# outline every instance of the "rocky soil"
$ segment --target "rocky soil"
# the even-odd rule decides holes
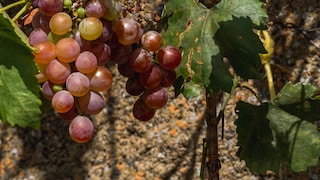
[[[125,79],[119,75],[114,66],[109,66],[114,76],[114,83],[108,95],[106,109],[92,118],[96,129],[94,137],[88,144],[77,144],[70,139],[67,130],[68,124],[61,120],[50,109],[42,118],[42,126],[40,131],[27,128],[11,127],[0,122],[0,180],[14,179],[19,180],[81,180],[85,179],[96,180],[164,180],[199,179],[200,166],[202,151],[202,142],[205,135],[205,123],[203,118],[205,103],[203,95],[187,100],[181,96],[174,98],[173,90],[170,90],[170,99],[165,107],[158,111],[153,119],[148,122],[140,122],[134,119],[132,113],[132,106],[136,98],[130,96],[125,92],[124,85]],[[270,32],[276,43],[272,65],[277,91],[288,81],[297,82],[309,82],[320,87],[320,0],[269,0],[266,6],[269,16]],[[237,117],[234,111],[235,103],[240,100],[257,103],[255,97],[249,92],[245,90],[237,90],[228,104],[225,114],[224,139],[219,142],[220,159],[222,165],[220,176],[222,180],[231,180],[242,179],[247,180],[270,179],[277,179],[316,180],[320,179],[320,168],[311,168],[306,173],[293,174],[284,168],[281,173],[265,172],[267,173],[259,175],[251,173],[246,167],[244,161],[240,161],[236,154],[238,148],[234,122]],[[145,24],[149,22],[156,24],[158,20],[159,6],[163,1],[142,0],[132,1],[125,1],[126,6],[131,14]],[[263,82],[249,81],[248,85],[256,89],[257,93],[264,98],[268,97],[265,79]],[[221,136],[221,124],[219,130]]]

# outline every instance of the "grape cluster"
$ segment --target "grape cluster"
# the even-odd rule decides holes
[[[119,73],[128,78],[126,85],[127,92],[131,95],[140,97],[133,106],[133,113],[135,118],[144,121],[150,120],[154,115],[155,111],[166,104],[168,97],[164,88],[172,85],[177,77],[174,69],[181,63],[181,52],[173,46],[162,47],[162,39],[160,34],[154,30],[144,33],[140,23],[130,18],[119,18],[122,8],[120,2],[116,0],[90,0],[86,1],[60,0],[33,0],[33,6],[39,10],[33,18],[32,23],[33,30],[29,35],[29,43],[37,50],[34,54],[34,59],[40,71],[36,76],[42,87],[43,96],[51,102],[53,108],[60,118],[69,121],[69,133],[71,138],[78,143],[84,143],[90,140],[94,133],[94,126],[89,117],[102,111],[105,106],[105,100],[102,94],[107,92],[112,84],[113,78],[111,72],[104,66],[109,62],[117,64]]]
[[[148,31],[142,34],[142,30],[138,23],[131,19],[123,18],[115,24],[115,32],[117,35],[120,43],[124,45],[129,45],[133,43],[140,42],[139,46],[130,52],[132,50],[126,50],[129,55],[116,62],[118,65],[118,70],[120,74],[128,78],[126,82],[126,90],[130,95],[139,97],[133,106],[133,114],[136,119],[143,121],[149,121],[154,115],[156,110],[162,108],[167,102],[168,96],[165,88],[170,86],[176,81],[176,73],[174,69],[179,66],[181,59],[181,52],[176,47],[170,46],[162,46],[162,37],[157,31]]]

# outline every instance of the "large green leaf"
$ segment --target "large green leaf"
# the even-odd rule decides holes
[[[183,54],[183,59],[181,65],[176,69],[178,76],[182,76],[186,83],[197,84],[211,91],[223,90],[229,92],[232,87],[232,77],[227,66],[222,59],[228,55],[226,51],[221,52],[221,50],[229,50],[223,43],[218,44],[214,38],[218,30],[221,26],[232,25],[236,25],[245,26],[242,28],[233,28],[225,32],[224,36],[228,36],[234,33],[233,29],[240,30],[243,35],[251,35],[247,38],[243,38],[243,43],[239,43],[239,38],[235,39],[230,39],[232,44],[238,43],[245,46],[251,43],[251,47],[237,47],[248,49],[252,48],[256,49],[248,52],[249,56],[244,62],[245,65],[249,64],[246,68],[251,67],[252,61],[255,66],[260,63],[260,59],[257,59],[259,53],[263,53],[260,45],[254,47],[261,41],[256,36],[252,39],[252,29],[253,25],[257,26],[264,26],[267,15],[262,7],[262,2],[258,0],[223,0],[215,7],[208,9],[196,0],[171,0],[166,3],[163,18],[167,27],[165,32],[163,33],[164,43],[181,47]],[[184,91],[192,91],[182,83],[181,86],[176,86],[176,88],[180,88],[185,95]],[[246,21],[248,16],[252,21]],[[230,22],[226,24],[221,24],[221,22]],[[238,60],[232,59],[233,62]],[[255,59],[250,59],[255,56]],[[231,23],[235,21],[237,23]]]
[[[40,87],[34,75],[37,73],[37,69],[33,60],[33,56],[30,49],[15,32],[13,27],[9,20],[3,17],[3,14],[0,14],[0,65],[0,95],[1,99],[0,104],[0,119],[3,121],[8,123],[13,126],[16,125],[23,127],[29,126],[35,128],[40,128],[40,119],[41,113],[40,109],[41,101],[39,98],[40,91]]]
[[[263,173],[267,170],[277,171],[280,166],[282,158],[281,157],[281,153],[277,152],[277,148],[273,143],[273,137],[271,129],[269,126],[269,121],[266,117],[268,110],[268,104],[266,103],[259,106],[252,105],[241,101],[237,103],[236,111],[239,118],[235,122],[236,126],[237,124],[238,141],[237,145],[241,146],[237,154],[240,158],[245,160],[247,166],[252,172]]]
[[[301,83],[295,84],[288,83],[280,92],[274,100],[281,104],[273,103],[263,104],[259,106],[251,105],[240,101],[236,106],[238,117],[236,121],[238,137],[238,145],[241,147],[238,152],[239,157],[245,160],[250,170],[254,172],[262,173],[268,170],[278,171],[281,162],[288,162],[292,171],[296,172],[305,171],[308,167],[317,165],[320,154],[320,133],[313,122],[319,120],[319,115],[306,115],[307,113],[314,114],[318,114],[314,108],[319,106],[319,99],[313,99],[309,101],[310,97],[316,88],[309,84],[303,85]],[[296,106],[290,106],[294,109],[290,109],[283,108],[294,104],[301,103],[300,107]],[[308,107],[304,108],[305,104]],[[305,111],[300,110],[305,108]],[[307,116],[308,120],[305,119]]]

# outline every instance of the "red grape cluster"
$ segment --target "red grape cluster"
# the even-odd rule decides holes
[[[105,106],[105,99],[101,92],[107,92],[112,83],[112,74],[105,66],[109,61],[118,64],[119,73],[127,77],[126,91],[131,95],[140,97],[133,106],[133,113],[136,118],[143,121],[149,120],[154,116],[155,110],[161,108],[166,104],[168,97],[164,88],[172,85],[176,78],[176,74],[174,70],[179,64],[181,60],[181,53],[177,48],[170,46],[162,47],[162,39],[160,34],[155,31],[143,32],[141,25],[135,20],[128,18],[119,18],[122,7],[119,1],[109,0],[90,0],[86,1],[58,0],[34,0],[33,5],[39,11],[33,16],[32,23],[33,30],[29,35],[29,42],[37,51],[33,53],[35,61],[40,71],[36,76],[42,85],[43,96],[51,102],[53,108],[61,119],[70,121],[69,128],[69,134],[74,141],[81,143],[89,141],[94,133],[94,126],[89,117],[102,111]]]
[[[162,108],[167,103],[168,97],[165,87],[171,86],[176,81],[176,73],[174,69],[181,63],[181,52],[176,47],[170,46],[166,46],[162,47],[162,37],[157,31],[148,31],[143,34],[139,23],[131,19],[123,18],[115,24],[115,32],[117,35],[119,42],[124,46],[130,45],[134,43],[140,42],[140,46],[132,50],[129,48],[123,51],[130,55],[116,61],[118,64],[118,69],[119,73],[128,78],[126,84],[126,91],[133,96],[140,96],[133,106],[133,114],[136,119],[143,121],[149,121],[154,115],[156,110]]]

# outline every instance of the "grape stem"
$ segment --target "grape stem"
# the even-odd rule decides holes
[[[207,150],[207,158],[208,178],[210,180],[218,180],[219,178],[219,170],[221,167],[218,151],[218,133],[217,128],[219,121],[216,115],[216,110],[218,99],[218,93],[211,93],[207,91],[206,92],[206,106],[205,117],[207,125],[207,138],[206,136],[208,149]]]
[[[25,12],[26,12],[31,5],[32,3],[31,2],[27,2],[21,10],[20,8],[20,11],[13,17],[11,21],[14,22]]]
[[[18,1],[10,4],[0,9],[0,13],[4,13],[3,12],[8,10],[9,9],[10,9],[14,7],[25,3],[29,1],[27,0],[20,0],[22,1]]]

